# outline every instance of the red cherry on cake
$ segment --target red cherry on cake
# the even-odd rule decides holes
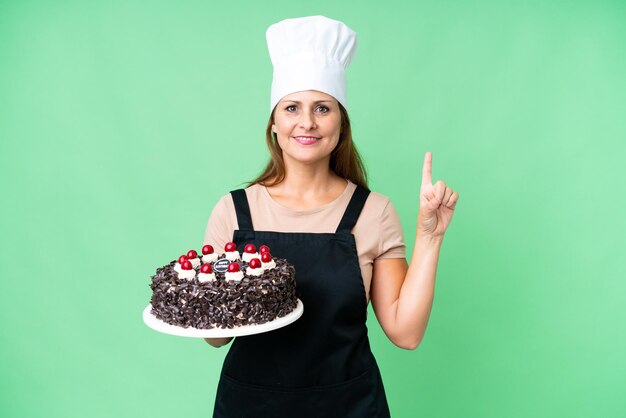
[[[232,273],[234,272],[238,272],[240,271],[240,267],[238,263],[236,262],[231,262],[228,266],[227,271]]]
[[[214,252],[214,248],[210,245],[204,245],[202,248],[202,253],[205,255],[209,254],[213,254]]]
[[[209,274],[213,272],[212,268],[210,264],[202,264],[201,269],[200,267],[200,272],[202,273]]]
[[[188,257],[185,255],[181,255],[178,260],[178,263],[182,265],[182,264],[185,263],[183,262],[188,260]]]
[[[226,252],[231,252],[236,251],[237,247],[235,243],[231,242],[227,242],[229,243],[226,243],[225,248],[224,246]]]
[[[266,245],[262,245],[259,249],[259,253],[263,254],[264,253],[268,253],[270,252],[270,248]]]
[[[268,252],[266,252],[261,254],[261,260],[263,263],[267,263],[271,261],[272,261],[272,257],[270,253]]]
[[[244,249],[245,253],[253,254],[256,253],[256,249],[255,245],[251,244],[247,244]]]
[[[249,263],[249,267],[252,269],[260,268],[261,266],[261,261],[257,258],[252,258]]]
[[[182,269],[185,270],[190,270],[192,269],[192,265],[190,261],[189,260],[185,260],[181,265]]]
[[[189,250],[187,254],[187,258],[190,259],[198,258],[197,257],[197,252],[194,250]]]

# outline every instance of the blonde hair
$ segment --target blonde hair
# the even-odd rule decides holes
[[[362,160],[353,142],[352,137],[350,121],[346,109],[338,102],[340,110],[342,126],[338,144],[332,152],[329,165],[331,170],[338,176],[349,180],[362,187],[367,188],[367,174]],[[270,154],[270,159],[266,166],[260,175],[246,185],[260,184],[271,187],[280,183],[284,180],[286,172],[282,152],[275,135],[271,128],[274,122],[274,110],[269,119],[266,130],[266,141]]]

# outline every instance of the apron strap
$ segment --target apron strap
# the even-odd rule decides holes
[[[357,185],[355,190],[340,222],[336,232],[346,232],[350,233],[356,223],[370,192],[370,190]],[[248,200],[244,189],[238,189],[230,192],[233,199],[238,225],[238,229],[243,230],[253,230],[252,220]]]
[[[355,190],[347,207],[336,231],[337,233],[342,232],[346,232],[350,233],[354,226],[363,208],[369,194],[370,190],[357,185]]]
[[[236,213],[238,225],[238,230],[253,230],[252,222],[249,204],[247,198],[246,194],[245,189],[238,189],[230,192],[232,196]]]

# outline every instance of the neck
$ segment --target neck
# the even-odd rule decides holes
[[[282,183],[282,191],[291,195],[298,195],[302,197],[319,195],[328,193],[330,189],[337,185],[341,179],[330,170],[327,166],[321,169],[310,166],[305,166],[301,165],[296,167],[286,167],[286,174],[285,179]]]
[[[318,206],[333,200],[341,194],[345,189],[347,183],[346,180],[338,176],[330,170],[328,164],[311,165],[297,164],[286,164],[285,168],[286,172],[285,179],[280,183],[267,189],[277,201],[295,209],[304,209]]]

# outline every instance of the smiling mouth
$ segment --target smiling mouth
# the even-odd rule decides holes
[[[292,138],[297,142],[304,145],[309,145],[315,143],[322,138],[310,136],[296,136]]]

